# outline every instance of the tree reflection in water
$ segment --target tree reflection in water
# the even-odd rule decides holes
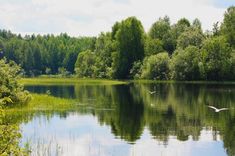
[[[106,125],[111,127],[111,132],[117,137],[126,141],[131,144],[135,144],[142,135],[146,127],[149,130],[153,138],[167,146],[170,136],[174,136],[181,141],[187,141],[190,137],[195,141],[199,140],[202,129],[213,130],[213,139],[217,140],[218,133],[224,142],[224,147],[228,155],[235,155],[235,109],[232,109],[226,112],[216,113],[207,107],[207,105],[213,105],[217,107],[225,107],[234,108],[235,106],[235,86],[230,85],[214,84],[149,84],[133,83],[135,84],[123,85],[105,86],[99,85],[95,86],[91,85],[59,86],[29,86],[25,88],[32,92],[41,93],[46,93],[47,90],[50,90],[52,96],[77,99],[81,103],[94,109],[88,109],[84,108],[73,110],[82,114],[91,114],[97,117],[100,125]],[[61,118],[66,118],[71,111],[50,111],[46,112],[28,112],[26,113],[20,112],[13,114],[8,118],[10,122],[19,123],[26,123],[32,120],[33,117],[43,113],[44,116],[47,116],[48,120],[55,114],[59,114]],[[149,94],[147,90],[156,90],[156,94]],[[111,111],[101,111],[104,110],[113,110]]]

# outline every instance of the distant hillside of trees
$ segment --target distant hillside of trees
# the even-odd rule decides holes
[[[74,73],[74,66],[79,52],[87,50],[87,49],[92,50],[94,49],[95,41],[95,37],[82,37],[78,38],[70,37],[66,34],[62,34],[58,36],[51,35],[47,35],[43,36],[39,35],[35,36],[36,35],[21,37],[21,35],[16,35],[10,32],[11,31],[1,30],[0,33],[0,57],[5,57],[9,60],[13,60],[18,64],[24,69],[24,74],[28,76],[34,76],[44,74],[57,74],[61,70],[66,70],[67,72]]]
[[[224,15],[224,19],[221,24],[215,23],[212,31],[203,32],[200,20],[196,19],[191,23],[188,19],[184,18],[180,19],[177,23],[171,24],[169,17],[160,18],[152,26],[148,32],[145,32],[141,22],[135,17],[130,17],[122,21],[115,23],[111,32],[102,33],[97,37],[71,37],[66,34],[62,34],[58,36],[48,35],[34,35],[22,37],[5,30],[0,30],[0,58],[6,57],[9,60],[13,60],[22,67],[26,76],[35,76],[45,74],[60,74],[64,75],[75,74],[79,77],[118,79],[138,79],[175,80],[216,80],[220,81],[231,80],[235,80],[235,7],[233,6],[228,8]]]

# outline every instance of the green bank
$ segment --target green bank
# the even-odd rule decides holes
[[[87,79],[69,78],[24,78],[18,81],[24,85],[72,85],[77,84],[94,85],[113,85],[128,84],[128,82],[115,80],[97,79]]]

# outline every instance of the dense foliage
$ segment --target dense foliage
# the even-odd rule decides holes
[[[171,75],[172,79],[181,80],[198,80],[203,79],[204,73],[203,66],[203,65],[200,58],[200,52],[198,48],[194,46],[189,46],[185,49],[177,49],[173,55],[170,66],[171,66]],[[203,75],[201,75],[202,73]]]
[[[158,53],[160,54],[149,56],[151,57],[146,57],[143,63],[142,70],[141,74],[142,73],[141,77],[145,79],[155,79],[166,80],[168,79],[169,69],[169,63],[170,59],[168,55],[168,53],[164,52],[162,53]]]
[[[118,29],[114,37],[114,42],[116,45],[116,55],[114,55],[116,61],[113,65],[112,67],[113,71],[113,78],[127,78],[134,62],[140,60],[144,57],[144,32],[143,27],[140,21],[138,21],[135,17],[131,17],[127,19],[118,24]]]
[[[81,77],[93,77],[95,64],[95,54],[92,52],[88,50],[83,52],[82,52],[79,54],[75,65],[76,65],[76,69],[75,69],[78,76]]]
[[[1,76],[0,83],[0,102],[5,105],[7,105],[17,103],[27,103],[27,102],[29,99],[29,94],[27,91],[23,91],[23,87],[17,81],[19,77],[20,67],[18,66],[13,62],[6,63],[6,61],[5,59],[1,59],[0,62],[0,78]]]
[[[58,36],[49,35],[41,36],[37,36],[33,35],[24,37],[18,36],[4,30],[0,32],[0,57],[5,57],[9,60],[12,60],[21,65],[27,76],[32,76],[44,74],[58,74],[65,76],[71,74],[75,74],[79,77],[106,78],[113,79],[118,79],[141,78],[150,79],[199,80],[217,80],[221,81],[228,80],[235,80],[235,34],[235,7],[233,6],[225,11],[224,20],[221,24],[215,23],[212,31],[203,32],[199,18],[191,22],[184,17],[174,24],[171,24],[169,17],[160,18],[155,22],[146,34],[140,21],[134,17],[130,17],[120,22],[116,22],[112,28],[112,32],[102,33],[97,37],[81,37],[77,38],[62,34]],[[167,59],[164,63],[158,53],[168,53]],[[163,63],[165,72],[160,67]],[[163,72],[165,76],[162,76]]]
[[[24,74],[28,76],[34,76],[44,74],[59,74],[59,68],[64,68],[70,73],[74,73],[74,66],[77,59],[78,52],[89,49],[94,50],[95,38],[87,37],[74,38],[70,37],[66,34],[62,34],[58,36],[48,35],[42,36],[38,35],[26,36],[23,38],[19,35],[15,35],[8,31],[2,30],[0,33],[0,58],[5,57],[9,60],[13,60],[23,68],[25,73]]]
[[[29,101],[31,96],[27,93],[29,92],[24,91],[20,84],[18,82],[18,76],[20,69],[14,62],[11,62],[7,63],[5,59],[0,59],[0,78],[1,76],[0,83],[0,155],[6,156],[9,155],[25,155],[26,153],[18,146],[19,144],[19,139],[21,136],[19,132],[19,126],[16,124],[10,124],[6,121],[5,120],[5,115],[4,108],[11,105],[16,104],[23,104]]]

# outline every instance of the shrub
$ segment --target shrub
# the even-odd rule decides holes
[[[168,53],[164,52],[158,54],[157,55],[153,55],[149,57],[145,58],[143,63],[142,70],[141,78],[148,79],[153,79],[164,80],[168,79],[169,69],[169,61],[170,59]]]
[[[30,96],[28,92],[23,90],[23,86],[18,83],[20,68],[20,67],[15,64],[15,63],[11,61],[12,62],[7,63],[5,59],[1,59],[0,62],[0,78],[1,76],[0,83],[0,99],[1,103],[6,105],[9,104],[22,103],[26,103],[30,100]]]

